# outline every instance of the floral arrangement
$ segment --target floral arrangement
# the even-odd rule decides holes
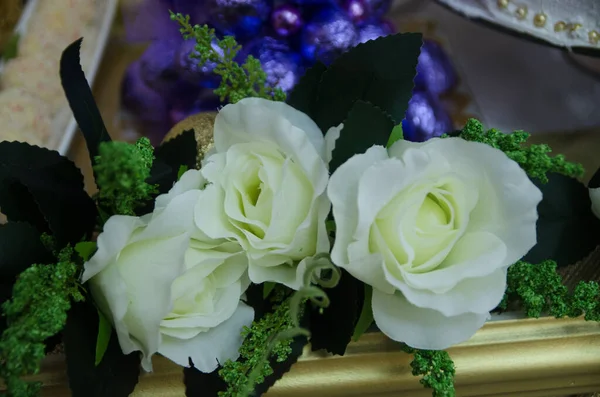
[[[233,61],[240,48],[232,36],[218,41],[219,53],[213,48],[214,32],[205,26],[190,26],[188,17],[172,14],[186,39],[193,38],[201,60],[219,63],[214,72],[222,78],[216,93],[232,102],[220,110],[209,132],[211,143],[196,139],[198,131],[186,131],[153,149],[146,137],[133,144],[111,141],[79,62],[80,39],[62,52],[60,75],[65,94],[87,143],[99,192],[91,196],[84,191],[82,175],[72,162],[53,151],[19,142],[0,142],[0,206],[9,221],[0,227],[0,262],[3,321],[0,342],[0,372],[8,397],[38,396],[41,386],[26,377],[39,371],[43,356],[62,343],[72,396],[126,396],[133,393],[141,371],[152,371],[152,356],[159,354],[182,366],[187,396],[243,397],[263,394],[291,368],[306,346],[343,356],[348,344],[375,326],[413,356],[412,371],[435,396],[454,396],[454,364],[445,349],[469,339],[494,313],[515,306],[530,316],[583,316],[590,321],[600,321],[600,288],[596,282],[581,282],[572,292],[563,285],[556,267],[577,262],[599,245],[600,190],[595,176],[589,188],[577,180],[584,170],[542,145],[526,145],[528,133],[487,130],[474,119],[462,129],[421,143],[404,140],[401,125],[411,94],[422,39],[419,34],[396,34],[363,43],[342,55],[329,66],[318,63],[308,71],[289,95],[267,86],[259,61],[250,57],[242,66]]]

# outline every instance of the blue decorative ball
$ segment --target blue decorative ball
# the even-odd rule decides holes
[[[302,35],[301,50],[304,57],[310,62],[318,60],[326,64],[330,63],[353,46],[358,36],[357,28],[347,15],[340,11],[334,8],[326,8],[314,16],[306,25]]]
[[[429,40],[425,40],[421,48],[421,52],[418,59],[417,72],[415,79],[415,84],[418,89],[426,90],[433,93],[439,94],[444,93],[453,88],[457,81],[457,77],[456,72],[448,56],[444,50],[437,42]]]
[[[295,85],[303,73],[302,60],[301,56],[293,52],[287,43],[268,36],[250,42],[244,46],[244,49],[240,56],[242,62],[248,55],[252,55],[260,61],[263,69],[267,76],[267,84],[272,87],[276,87],[281,89],[285,92],[289,92]]]
[[[298,32],[302,27],[304,23],[300,9],[288,4],[283,4],[274,9],[271,15],[271,24],[274,31],[277,35],[284,38],[292,35]]]
[[[239,41],[244,41],[260,34],[264,24],[269,18],[272,7],[272,0],[205,0],[205,10],[209,17],[209,25],[215,28],[225,35],[233,35]]]
[[[196,48],[196,41],[192,39],[183,42],[177,52],[175,61],[176,63],[177,71],[182,79],[191,84],[197,85],[201,87],[214,88],[218,87],[221,78],[213,72],[218,63],[210,61],[202,63],[199,58],[190,56],[194,54],[198,55]],[[214,50],[222,56],[223,52],[221,48],[214,41],[212,45]]]
[[[383,23],[371,23],[366,25],[361,26],[358,31],[358,36],[355,43],[356,44],[364,43],[370,40],[373,40],[383,36],[387,36],[395,32],[394,31],[391,24]]]
[[[345,13],[355,24],[363,24],[377,19],[383,16],[389,9],[391,4],[391,0],[338,0],[339,6]]]
[[[453,124],[449,115],[445,110],[437,97],[426,91],[415,91],[409,103],[405,118],[402,123],[405,140],[420,142],[436,137],[453,130]]]

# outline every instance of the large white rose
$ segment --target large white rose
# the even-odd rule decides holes
[[[418,143],[399,141],[388,150],[375,145],[365,153],[351,158],[332,175],[328,189],[336,225],[336,239],[332,252],[333,262],[364,282],[373,286],[372,307],[375,321],[380,329],[391,338],[416,348],[438,350],[469,339],[481,327],[502,298],[506,287],[506,273],[509,266],[523,257],[536,243],[537,205],[543,197],[517,163],[511,160],[501,151],[480,143],[468,142],[459,138],[447,138]]]
[[[196,213],[196,225],[212,238],[224,238],[239,242],[249,256],[249,277],[254,284],[269,281],[281,283],[295,289],[300,288],[306,265],[306,259],[316,254],[328,252],[330,247],[325,222],[331,206],[326,194],[328,167],[334,142],[342,126],[330,129],[325,137],[315,123],[305,114],[284,103],[249,97],[235,104],[225,106],[217,115],[214,128],[214,151],[203,164],[201,171],[208,181]]]
[[[253,321],[254,311],[239,300],[249,284],[247,276],[247,258],[239,244],[230,241],[210,239],[195,228],[193,214],[202,191],[196,188],[204,182],[198,170],[187,172],[168,194],[157,197],[155,212],[142,218],[126,216],[113,216],[106,223],[97,241],[98,250],[86,264],[82,282],[89,281],[91,293],[101,309],[114,324],[122,350],[126,354],[136,351],[142,351],[142,367],[149,372],[152,368],[151,357],[157,352],[183,366],[188,366],[190,357],[196,368],[203,372],[210,372],[229,359],[236,359],[242,342],[241,331]]]

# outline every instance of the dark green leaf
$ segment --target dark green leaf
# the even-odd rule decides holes
[[[549,174],[549,182],[545,184],[534,181],[543,193],[543,200],[538,206],[539,218],[537,224],[537,244],[523,259],[531,263],[539,263],[548,259],[556,261],[559,267],[573,264],[589,255],[598,244],[598,237],[600,233],[600,222],[591,211],[591,202],[588,191],[585,185],[573,178],[557,174]]]
[[[32,226],[26,223],[10,222],[0,226],[0,278],[4,280],[15,277],[33,264],[40,264],[51,263],[55,260],[53,256],[42,243],[40,233]]]
[[[187,166],[183,165],[182,164],[179,168],[177,178],[177,180],[181,179],[182,175],[189,169]]]
[[[388,140],[386,147],[390,147],[396,142],[403,139],[404,138],[402,124],[398,124],[393,128]]]
[[[301,336],[294,339],[291,344],[292,352],[284,362],[277,362],[273,357],[270,361],[274,373],[266,377],[263,383],[256,385],[254,395],[257,396],[261,396],[266,393],[274,385],[276,381],[282,378],[286,373],[290,371],[291,367],[296,363],[303,352],[304,347],[308,342],[306,337]]]
[[[263,285],[263,299],[267,299],[275,287],[276,285],[276,283],[272,282],[265,282]]]
[[[364,301],[359,319],[356,325],[353,336],[351,340],[358,341],[363,334],[370,328],[374,321],[374,318],[372,308],[372,288],[369,284],[364,284]]]
[[[292,91],[288,96],[287,103],[296,109],[306,114],[312,118],[315,116],[315,108],[317,97],[319,84],[323,74],[328,68],[321,62],[317,61],[312,67],[308,69],[295,86]]]
[[[167,192],[178,179],[178,174],[182,165],[190,169],[196,168],[197,157],[198,153],[194,130],[188,130],[174,138],[169,140],[156,148],[155,153],[156,158],[154,163],[148,183],[159,185],[159,191],[163,193]]]
[[[108,347],[113,329],[110,323],[102,312],[98,308],[97,311],[99,320],[97,340],[96,343],[96,348],[95,365],[97,366],[101,363],[105,353]]]
[[[190,367],[185,367],[183,370],[184,379],[183,380],[185,387],[185,396],[191,397],[218,396],[218,393],[227,390],[227,385],[219,375],[218,372],[221,368],[220,367],[211,373],[202,373],[193,366],[193,362],[190,360]]]
[[[363,288],[363,284],[343,270],[338,285],[334,288],[325,290],[330,300],[330,305],[322,313],[318,310],[312,310],[310,317],[311,343],[313,351],[323,349],[331,353],[339,355],[343,355],[353,335],[360,307],[364,299]]]
[[[414,86],[413,80],[416,74],[416,67],[422,41],[421,35],[413,33],[404,33],[383,37],[358,45],[337,59],[322,76],[315,108],[318,112],[315,119],[322,131],[327,131],[330,127],[339,125],[346,117],[355,102],[361,100],[372,103],[391,115],[395,125],[400,123],[404,117]]]
[[[354,105],[344,121],[344,126],[338,139],[335,146],[330,164],[330,171],[332,172],[347,160],[356,154],[363,153],[373,145],[380,145],[385,146],[394,127],[394,122],[388,114],[370,103],[359,100]]]
[[[54,151],[20,142],[5,142],[0,142],[0,207],[10,221],[26,221],[37,227],[40,232],[51,232],[60,246],[70,243],[76,243],[86,236],[90,236],[95,224],[97,213],[95,203],[84,190],[83,176],[74,163]]]
[[[80,38],[67,47],[62,54],[60,62],[60,76],[63,89],[74,117],[85,139],[88,151],[92,160],[98,155],[98,148],[101,142],[110,141],[111,139],[107,131],[87,80],[80,64],[80,49],[83,38]]]
[[[599,188],[600,186],[600,167],[595,173],[590,180],[588,184],[588,188]]]
[[[66,326],[63,333],[64,337],[64,346],[67,362],[67,371],[72,397],[127,397],[132,393],[138,381],[140,370],[140,356],[138,352],[127,355],[123,354],[119,345],[117,335],[113,332],[102,360],[96,367],[96,344],[99,328],[99,319],[96,308],[89,302],[74,305],[69,313]]]

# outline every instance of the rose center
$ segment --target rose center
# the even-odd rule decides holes
[[[436,193],[429,193],[424,200],[418,212],[415,225],[418,232],[426,234],[438,231],[441,226],[447,226],[452,219],[452,212],[445,200],[441,200]]]

